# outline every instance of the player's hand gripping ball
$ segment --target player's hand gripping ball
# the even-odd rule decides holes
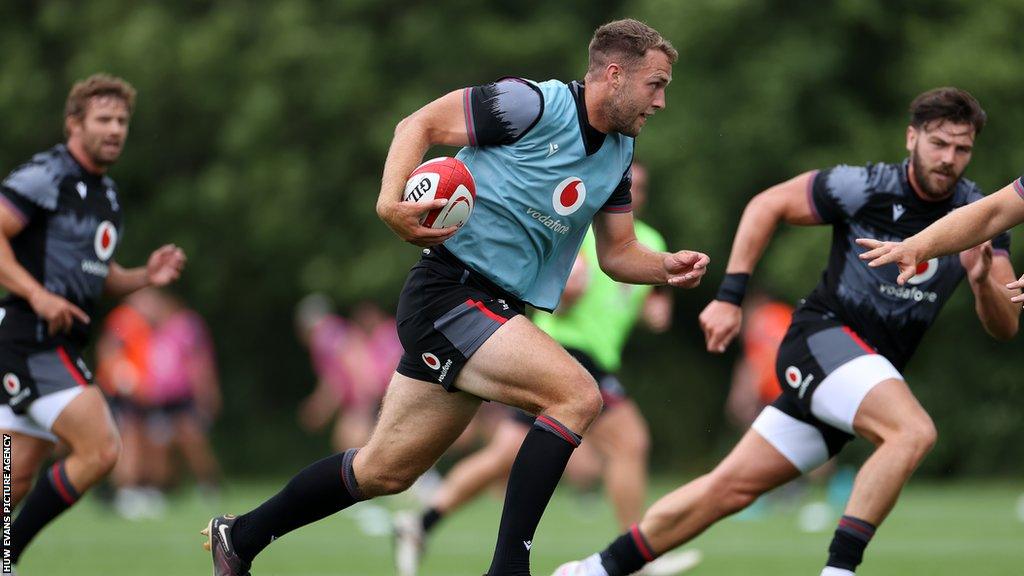
[[[423,163],[414,170],[407,181],[403,197],[403,201],[426,202],[437,199],[448,199],[448,203],[443,207],[427,211],[421,221],[422,226],[437,229],[441,229],[453,226],[462,226],[470,217],[475,201],[475,181],[464,163],[454,157],[439,157]]]

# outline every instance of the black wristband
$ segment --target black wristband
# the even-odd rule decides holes
[[[746,292],[748,282],[750,277],[750,273],[727,273],[721,283],[715,298],[717,300],[730,303],[740,307]]]

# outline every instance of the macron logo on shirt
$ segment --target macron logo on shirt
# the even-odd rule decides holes
[[[892,208],[893,208],[893,220],[894,222],[899,220],[901,216],[905,213],[905,207],[901,204],[894,204]]]

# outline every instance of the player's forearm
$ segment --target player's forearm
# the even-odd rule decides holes
[[[45,289],[17,260],[8,240],[0,237],[0,284],[11,293],[27,300],[31,298],[31,294]]]
[[[726,269],[726,273],[740,273],[751,274],[759,261],[782,217],[782,213],[772,200],[771,196],[766,193],[761,193],[753,198],[748,204],[743,213],[733,242],[729,260]]]
[[[920,253],[918,261],[924,261],[934,257],[951,254],[974,247],[1009,229],[1024,219],[1024,202],[1018,196],[1011,185],[983,199],[956,210],[933,223],[924,230],[904,241]]]
[[[108,275],[104,286],[104,290],[107,295],[118,299],[150,285],[148,278],[146,267],[139,267],[128,269],[122,267],[115,263],[111,263]]]
[[[990,274],[980,281],[971,281],[971,287],[975,297],[975,307],[977,315],[987,333],[997,340],[1007,340],[1013,337],[1018,331],[1020,309],[1017,304],[1010,301],[1015,292],[1007,289],[1004,282]]]
[[[668,280],[664,262],[668,254],[650,250],[634,238],[614,249],[605,251],[599,255],[599,262],[602,269],[612,279],[623,283],[653,285],[666,284]]]
[[[429,137],[429,132],[415,115],[404,119],[398,125],[385,162],[380,192],[377,203],[377,212],[383,219],[389,206],[402,200],[406,180],[422,159],[426,152],[432,144]]]

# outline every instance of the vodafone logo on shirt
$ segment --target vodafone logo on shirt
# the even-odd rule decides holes
[[[117,229],[110,221],[103,221],[97,228],[96,235],[94,241],[94,248],[97,256],[100,260],[105,262],[110,259],[117,244]]]
[[[939,267],[938,262],[938,258],[933,258],[925,262],[919,263],[915,271],[915,275],[906,282],[912,285],[919,285],[933,278],[937,272]]]
[[[565,179],[555,187],[552,199],[553,207],[556,213],[562,216],[567,216],[577,211],[584,203],[586,196],[586,189],[584,183],[580,178],[573,176]]]

